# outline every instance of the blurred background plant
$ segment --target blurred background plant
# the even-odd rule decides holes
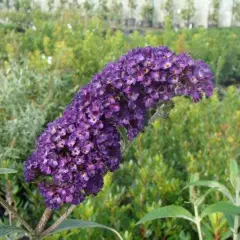
[[[136,0],[128,0],[128,6],[130,10],[130,17],[133,18],[134,16],[134,12],[137,6]]]
[[[240,20],[240,2],[234,1],[233,3],[233,7],[232,11],[233,9],[232,20],[232,24],[235,23],[239,22]]]
[[[192,18],[195,14],[196,10],[194,6],[194,0],[187,0],[186,6],[187,5],[184,9],[181,9],[181,15],[183,20],[184,20],[187,27],[190,27],[190,24],[192,24],[191,22]]]
[[[108,1],[106,0],[99,0],[98,10],[96,11],[98,11],[98,15],[101,19],[106,20],[108,20],[109,14],[109,8],[107,4]]]
[[[165,17],[168,16],[172,19],[173,19],[174,15],[174,4],[173,0],[167,0],[163,3],[162,7],[165,13]]]
[[[209,27],[214,27],[218,26],[219,20],[219,14],[220,4],[220,0],[212,0],[211,6],[212,8],[211,12],[209,14]]]
[[[143,19],[143,27],[151,27],[153,23],[153,17],[154,9],[152,3],[152,1],[150,0],[146,0],[144,5],[142,7],[141,15]]]
[[[123,6],[121,2],[122,1],[112,0],[110,7],[110,19],[114,25],[118,25],[121,24],[122,20],[123,10]]]
[[[136,22],[135,16],[135,12],[136,10],[137,4],[136,0],[128,0],[128,11],[129,9],[128,18],[126,20],[126,26],[130,27],[134,27]]]

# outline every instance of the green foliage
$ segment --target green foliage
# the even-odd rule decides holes
[[[23,232],[23,230],[14,226],[6,225],[0,223],[0,237],[4,236],[18,232],[19,234],[19,232]]]
[[[202,212],[202,216],[200,217],[203,217],[209,214],[209,213],[216,212],[221,210],[221,212],[225,213],[225,217],[228,223],[233,236],[233,239],[235,240],[239,239],[239,235],[238,231],[239,225],[239,216],[235,215],[239,215],[240,205],[240,173],[238,165],[236,161],[235,160],[231,160],[229,169],[230,181],[232,185],[232,187],[228,189],[223,185],[217,182],[209,181],[203,182],[205,181],[199,181],[191,183],[191,185],[198,186],[200,185],[212,188],[221,192],[230,199],[230,203],[225,203],[219,202],[212,205],[208,207]],[[216,185],[221,186],[221,188],[217,188],[215,187]],[[229,232],[226,232],[226,236],[229,236]],[[234,193],[231,196],[230,192]],[[210,183],[214,183],[215,184],[210,184]]]
[[[47,0],[48,10],[50,13],[53,9],[54,5],[54,0]],[[18,1],[20,0],[16,0]]]
[[[227,188],[222,184],[218,182],[214,181],[207,181],[201,180],[203,181],[195,181],[194,184],[194,186],[203,186],[212,188],[221,192],[226,197],[231,201],[233,201],[233,198],[231,194]],[[189,183],[191,184],[188,186],[193,185],[193,183]]]
[[[13,64],[7,72],[0,73],[0,80],[1,84],[0,95],[0,115],[1,131],[0,156],[2,160],[14,160],[17,164],[18,160],[22,161],[22,157],[30,153],[34,145],[36,138],[42,129],[45,123],[56,117],[62,110],[62,105],[59,101],[61,98],[65,105],[66,103],[66,99],[69,100],[72,96],[74,92],[65,93],[63,92],[66,86],[72,87],[72,78],[62,78],[57,75],[55,76],[38,74],[33,71],[29,71],[26,66],[22,68],[14,64]]]
[[[204,60],[211,66],[216,76],[216,80],[217,84],[227,84],[235,82],[239,79],[240,71],[240,46],[238,42],[240,35],[239,31],[234,29],[212,29],[208,30],[204,29],[186,30],[175,32],[172,28],[171,18],[167,17],[165,23],[165,32],[160,32],[156,31],[146,32],[145,36],[135,33],[126,35],[119,31],[114,32],[109,29],[106,23],[93,18],[88,20],[85,25],[84,18],[80,23],[77,13],[73,11],[57,12],[53,15],[46,13],[41,13],[36,10],[27,15],[22,12],[16,13],[2,14],[9,19],[9,23],[0,25],[0,33],[3,37],[0,43],[0,64],[7,68],[10,63],[15,60],[27,60],[30,69],[38,72],[57,71],[62,74],[66,73],[76,78],[81,78],[81,82],[87,82],[95,72],[99,71],[108,61],[112,61],[131,48],[138,46],[152,45],[156,46],[161,45],[167,45],[173,50],[180,52],[187,51],[195,58]],[[117,14],[109,18],[119,20],[119,16],[118,12],[113,12]],[[52,57],[52,64],[47,63],[48,57]]]
[[[201,228],[201,223],[206,216],[210,216],[217,213],[224,213],[228,221],[229,217],[234,217],[234,224],[229,222],[230,229],[233,233],[233,239],[235,240],[239,239],[238,229],[239,227],[240,203],[240,174],[237,162],[231,159],[230,166],[230,177],[235,197],[231,196],[230,191],[225,186],[217,182],[213,181],[201,181],[191,182],[187,185],[190,187],[190,201],[194,208],[194,216],[187,210],[185,208],[177,206],[167,206],[156,209],[145,215],[137,224],[146,223],[144,222],[150,221],[161,218],[167,218],[171,217],[178,218],[182,218],[187,220],[196,224],[199,238],[199,240],[205,239],[209,239],[209,233],[205,230],[203,234]],[[230,199],[230,202],[219,202],[209,205],[203,209],[199,216],[198,209],[207,195],[214,190],[219,190]],[[206,186],[211,188],[211,191],[207,191],[204,195],[198,196],[199,195],[192,186]],[[230,236],[230,231],[228,231],[222,236],[226,237]],[[210,217],[211,224],[213,219]],[[230,193],[230,198],[228,197]],[[198,200],[201,199],[201,201]],[[216,231],[213,232],[216,233]]]
[[[219,20],[219,13],[220,5],[221,1],[219,0],[212,0],[212,6],[213,10],[212,11],[209,15],[209,21],[212,23],[217,25]]]
[[[193,215],[187,210],[182,207],[178,206],[171,205],[169,206],[163,207],[158,209],[154,209],[154,210],[143,217],[137,224],[140,224],[157,219],[164,218],[170,218],[168,217],[177,218],[181,218],[185,219],[189,221],[195,222]]]
[[[0,168],[0,174],[5,174],[16,173],[17,171],[13,169],[5,168]]]
[[[145,6],[144,4],[141,11],[141,15],[144,20],[152,21],[153,19],[153,13],[154,9],[153,8],[152,1],[148,1],[150,0],[146,1]]]
[[[111,21],[112,20],[118,20],[120,21],[122,17],[123,13],[123,6],[121,1],[113,0],[111,2],[110,9],[110,13],[109,13]]]
[[[182,8],[181,15],[184,21],[185,20],[189,25],[190,21],[194,15],[196,10],[194,6],[194,1],[192,0],[187,0],[187,7],[183,9]]]
[[[164,9],[166,16],[168,16],[172,19],[173,19],[174,13],[174,4],[173,0],[165,0],[164,4],[162,6],[163,10]]]
[[[20,5],[21,7],[20,2],[20,0],[15,0],[14,3],[14,7],[16,11],[19,11],[20,9]]]
[[[137,6],[136,0],[128,0],[128,7],[130,10],[130,17],[134,17],[134,13]]]
[[[214,213],[221,212],[229,215],[239,215],[240,213],[240,209],[239,207],[227,202],[219,202],[217,203],[216,203],[206,207],[201,214],[201,218],[205,218],[204,217]]]
[[[92,222],[79,220],[73,219],[67,219],[69,220],[64,220],[56,229],[49,234],[49,235],[54,234],[58,232],[60,232],[74,229],[79,228],[100,228],[109,230],[116,234],[118,237],[118,239],[123,240],[119,233],[115,230],[106,226],[96,223]]]
[[[31,10],[31,1],[29,0],[20,0],[20,5],[23,11],[27,12]]]
[[[240,21],[240,3],[236,1],[235,1],[233,5],[232,12],[233,10],[233,21],[237,22]]]
[[[99,17],[105,20],[109,19],[108,18],[109,12],[109,8],[107,2],[107,0],[99,0],[98,13]]]

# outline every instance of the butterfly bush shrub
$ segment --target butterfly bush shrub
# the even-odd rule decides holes
[[[89,195],[95,195],[102,189],[104,175],[109,171],[115,171],[119,166],[121,159],[121,138],[120,131],[125,130],[128,138],[131,142],[142,130],[149,120],[149,112],[157,107],[159,103],[164,104],[176,96],[189,96],[196,102],[200,101],[203,96],[211,97],[213,90],[213,75],[208,65],[200,60],[195,61],[188,54],[184,53],[177,55],[165,47],[145,47],[131,50],[127,54],[120,57],[118,61],[107,64],[103,70],[95,75],[90,83],[81,89],[75,96],[71,104],[67,106],[61,117],[50,123],[38,139],[36,149],[25,163],[25,178],[27,182],[37,181],[41,194],[44,198],[48,208],[55,209],[67,203],[75,205],[79,204]]]

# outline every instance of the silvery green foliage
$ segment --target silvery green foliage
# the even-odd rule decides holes
[[[32,81],[32,79],[37,80],[37,76],[32,75],[25,69],[22,70],[18,69],[9,69],[8,73],[0,72],[0,82],[1,86],[0,93],[0,118],[1,126],[0,159],[2,160],[11,159],[15,160],[21,158],[21,154],[30,149],[31,149],[32,142],[38,133],[39,129],[39,126],[43,125],[45,118],[45,113],[42,113],[40,109],[32,99],[31,101],[31,89],[35,88],[36,82]]]
[[[25,64],[22,66],[12,63],[6,72],[0,71],[0,126],[1,124],[0,133],[1,137],[0,146],[0,163],[4,160],[9,160],[20,161],[24,160],[31,150],[35,142],[36,138],[41,131],[46,122],[56,117],[61,110],[61,101],[65,105],[71,89],[71,84],[67,81],[56,76],[52,77],[49,73],[48,75],[36,73],[34,71],[30,71]],[[62,91],[66,84],[70,86],[69,91]]]

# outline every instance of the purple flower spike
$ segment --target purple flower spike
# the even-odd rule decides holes
[[[213,90],[213,75],[208,65],[199,60],[195,61],[185,53],[178,55],[172,52],[166,47],[145,47],[133,49],[113,63],[109,63],[103,70],[95,75],[90,83],[81,89],[75,96],[71,104],[67,106],[62,116],[49,124],[38,140],[35,152],[29,158],[25,163],[25,179],[29,182],[39,180],[40,193],[44,197],[47,207],[54,209],[64,204],[79,204],[89,195],[95,195],[102,189],[104,182],[104,175],[109,171],[115,171],[119,166],[121,158],[120,143],[120,135],[117,129],[120,127],[125,129],[129,140],[133,140],[145,126],[148,110],[155,107],[159,101],[168,101],[178,95],[190,96],[194,102],[200,101],[204,95],[211,97]]]

